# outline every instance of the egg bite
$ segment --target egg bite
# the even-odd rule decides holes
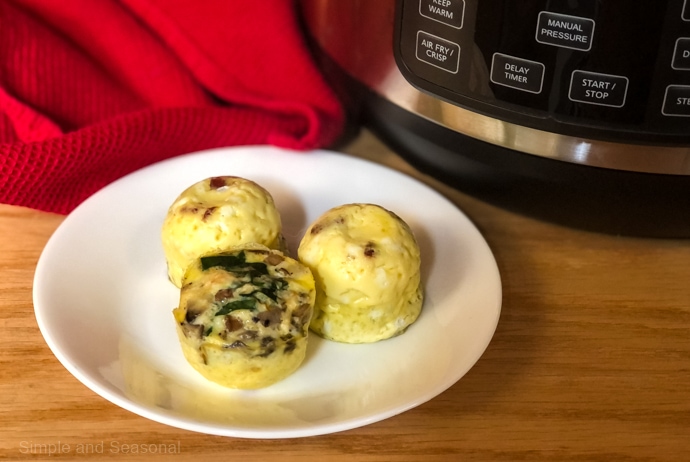
[[[253,389],[266,387],[286,378],[298,369],[306,356],[308,332],[315,299],[315,283],[309,268],[277,251],[257,244],[233,251],[208,254],[197,259],[186,271],[181,289],[179,306],[173,310],[183,354],[191,366],[207,379],[223,386],[238,389]]]
[[[409,226],[396,214],[378,205],[357,203],[343,205],[329,210],[309,226],[298,248],[298,259],[310,268],[315,279],[317,292],[311,329],[324,338],[345,343],[372,343],[401,334],[417,319],[422,309],[423,299],[420,270],[421,262],[419,246]]]
[[[183,275],[190,264],[201,255],[216,251],[221,251],[251,243],[257,243],[270,248],[287,252],[287,246],[282,231],[281,218],[270,193],[253,181],[235,176],[219,176],[205,179],[190,186],[180,194],[169,208],[162,227],[161,236],[167,264],[168,277],[177,287],[181,287]]]

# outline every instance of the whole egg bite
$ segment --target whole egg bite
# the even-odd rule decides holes
[[[173,312],[183,353],[188,362],[207,379],[226,387],[241,389],[253,389],[266,387],[286,378],[299,368],[306,354],[309,327],[315,299],[315,283],[310,270],[299,262],[279,252],[262,246],[254,245],[229,252],[215,253],[200,257],[187,270],[180,293],[180,304]]]
[[[247,244],[256,243],[285,252],[287,248],[282,232],[281,218],[270,193],[253,181],[235,176],[219,176],[205,179],[190,186],[180,194],[169,208],[163,224],[161,233],[163,248],[166,259],[169,278],[177,287],[181,287],[182,279],[187,267],[199,256],[210,252],[226,250]]]
[[[423,299],[420,270],[421,264],[420,250],[410,227],[394,213],[378,205],[357,203],[344,205],[327,211],[308,228],[299,246],[298,253],[299,260],[310,268],[315,278],[317,293],[311,329],[324,338],[347,343],[371,343],[401,334],[417,319],[422,309]]]

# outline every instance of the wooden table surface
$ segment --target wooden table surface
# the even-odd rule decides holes
[[[344,151],[402,170],[439,189],[462,209],[483,233],[497,260],[501,274],[504,295],[500,322],[487,351],[465,377],[435,399],[388,420],[340,433],[299,439],[255,440],[210,436],[174,428],[145,419],[114,405],[83,386],[55,359],[38,330],[32,306],[32,280],[37,259],[50,235],[63,220],[61,216],[3,205],[0,209],[0,460],[171,460],[392,462],[397,461],[690,461],[690,240],[661,240],[617,237],[569,229],[507,212],[443,186],[419,174],[366,131]],[[164,444],[173,455],[130,454],[134,450],[150,452]]]

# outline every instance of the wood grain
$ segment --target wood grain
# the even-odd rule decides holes
[[[41,250],[63,217],[3,204],[0,213],[0,460],[164,460],[295,461],[355,461],[378,462],[415,461],[690,461],[690,240],[664,240],[625,238],[568,229],[507,212],[449,189],[418,173],[366,132],[344,150],[408,173],[433,186],[459,206],[481,230],[498,260],[504,290],[501,321],[485,354],[462,380],[433,400],[396,417],[358,429],[324,436],[287,440],[250,440],[216,437],[175,429],[140,417],[109,403],[73,378],[52,354],[36,326],[32,303],[33,272]],[[126,454],[133,448],[161,449],[163,444],[171,454]]]

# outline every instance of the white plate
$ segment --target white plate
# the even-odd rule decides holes
[[[315,435],[347,430],[388,418],[433,399],[460,379],[479,359],[492,338],[499,319],[502,295],[499,271],[487,243],[466,216],[437,192],[405,175],[370,162],[327,151],[300,153],[269,147],[244,147],[212,150],[179,157],[144,168],[117,181],[92,196],[69,215],[47,243],[36,268],[33,296],[37,321],[46,342],[65,367],[90,389],[117,405],[142,416],[172,426],[210,434],[250,438],[283,438]],[[354,202],[377,203],[397,213],[411,226],[419,241],[423,259],[422,274],[427,293],[422,314],[404,335],[371,345],[344,345],[311,336],[306,359],[300,369],[286,380],[262,390],[242,391],[225,389],[203,379],[186,362],[181,353],[171,312],[178,300],[179,291],[167,281],[165,260],[158,235],[168,207],[182,190],[201,179],[220,175],[235,175],[254,180],[272,193],[279,209],[290,248],[295,250],[307,225],[331,207]]]

